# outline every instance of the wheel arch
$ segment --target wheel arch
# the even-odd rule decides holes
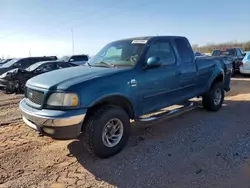
[[[210,81],[207,89],[209,91],[214,84],[218,82],[224,83],[225,76],[223,70],[220,71],[216,73],[218,74],[214,74],[214,75]]]
[[[102,98],[97,100],[91,104],[87,112],[87,116],[96,110],[96,109],[101,107],[102,106],[109,105],[118,106],[122,108],[126,111],[129,116],[130,119],[133,119],[135,116],[134,109],[132,104],[130,100],[126,97],[122,95],[117,94],[113,94],[113,95],[106,96]]]

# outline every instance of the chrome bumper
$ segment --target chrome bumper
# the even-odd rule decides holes
[[[45,109],[39,110],[32,108],[26,104],[25,99],[24,99],[20,102],[19,106],[22,116],[23,120],[29,127],[38,131],[45,135],[55,138],[62,138],[64,139],[73,138],[77,137],[80,133],[81,132],[82,124],[84,120],[86,112],[85,110],[71,110],[63,111],[53,110],[49,110]]]

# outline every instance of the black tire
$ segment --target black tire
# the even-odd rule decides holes
[[[221,107],[224,101],[224,91],[223,84],[221,82],[218,82],[214,83],[208,92],[204,95],[202,99],[203,107],[208,110],[211,111],[218,111]],[[220,92],[219,91],[221,92],[221,98],[216,101],[216,92]]]
[[[15,93],[15,89],[5,88],[3,91],[4,94],[11,94]]]
[[[24,82],[20,82],[18,85],[18,90],[17,88],[18,92],[18,93],[23,94],[25,91],[25,83]]]
[[[130,120],[128,114],[122,108],[114,106],[105,106],[101,107],[88,117],[87,116],[86,122],[84,122],[83,132],[84,144],[87,150],[92,154],[100,158],[108,158],[118,153],[124,148],[128,141],[130,133]],[[123,125],[123,133],[121,138],[119,142],[115,146],[111,147],[107,147],[104,143],[102,137],[103,130],[105,126],[110,120],[115,118],[121,121]]]

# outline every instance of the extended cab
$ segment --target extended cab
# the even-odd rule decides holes
[[[149,121],[172,114],[176,111],[171,111],[161,115],[157,114],[150,117],[144,117],[145,115],[153,113],[163,108],[176,104],[184,103],[184,108],[193,105],[187,102],[190,98],[201,96],[203,101],[204,108],[211,111],[216,111],[221,108],[224,98],[224,91],[230,91],[230,82],[232,67],[232,63],[225,58],[221,57],[205,57],[195,58],[194,53],[189,42],[185,37],[173,36],[157,36],[153,37],[144,37],[127,39],[111,42],[103,48],[88,62],[88,66],[82,66],[58,70],[40,75],[29,79],[26,84],[25,98],[20,103],[20,107],[23,119],[27,125],[45,135],[59,139],[68,139],[75,138],[82,132],[84,140],[83,142],[89,151],[99,157],[104,158],[114,155],[123,149],[127,142],[130,134],[130,120]]]

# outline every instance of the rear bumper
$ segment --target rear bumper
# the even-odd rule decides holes
[[[57,139],[71,139],[75,138],[81,133],[82,125],[83,122],[85,117],[86,111],[87,110],[69,110],[65,111],[53,110],[49,110],[45,109],[39,110],[32,108],[26,104],[25,99],[24,99],[20,102],[19,106],[22,116],[24,122],[31,128],[43,134],[43,135],[51,137]]]

